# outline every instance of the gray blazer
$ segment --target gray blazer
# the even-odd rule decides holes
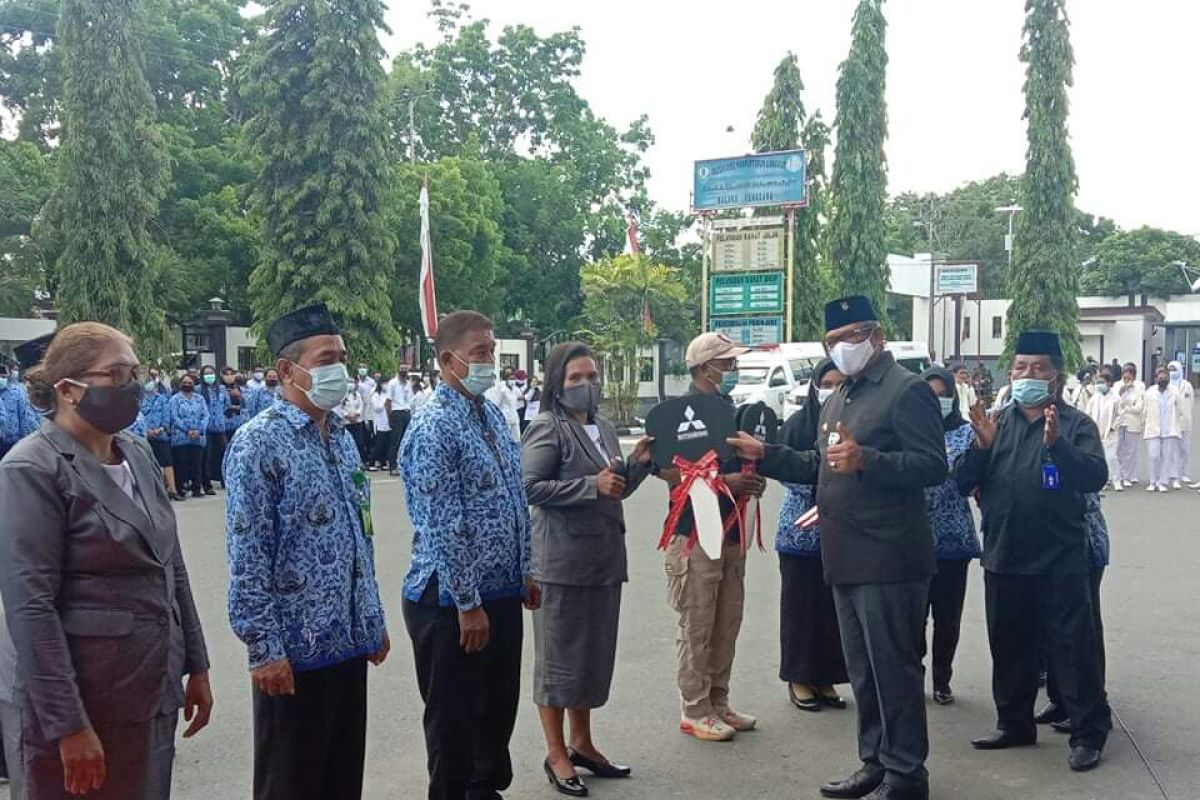
[[[608,464],[582,426],[563,412],[545,410],[529,426],[522,438],[522,479],[532,511],[532,578],[542,582],[579,586],[599,586],[620,583],[628,580],[622,502],[597,496],[597,476]],[[601,439],[610,456],[621,457],[620,443],[614,427],[605,420],[597,418]],[[649,473],[649,467],[630,463],[627,467],[626,497],[632,494]]]
[[[19,442],[0,463],[0,508],[4,508],[4,523],[0,530],[0,585],[7,622],[17,653],[16,700],[48,743],[98,722],[139,722],[182,706],[182,675],[208,670],[209,661],[176,531],[174,514],[148,444],[142,438],[120,433],[116,441],[132,470],[142,502],[130,500],[88,450],[50,420],[44,420],[39,431]]]

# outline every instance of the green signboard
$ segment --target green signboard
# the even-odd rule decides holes
[[[764,273],[713,274],[710,280],[710,312],[713,316],[757,314],[778,314],[784,311],[784,276],[782,272]]]

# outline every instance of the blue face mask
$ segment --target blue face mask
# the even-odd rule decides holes
[[[455,354],[451,353],[457,360],[468,368],[468,375],[460,380],[463,389],[477,399],[494,386],[497,377],[495,365],[491,362],[475,363],[468,363]]]
[[[720,371],[720,381],[716,383],[718,393],[723,396],[729,396],[738,384],[739,378],[739,374],[736,369],[731,371]]]
[[[316,407],[325,411],[331,411],[341,403],[347,393],[348,379],[348,373],[345,364],[339,363],[308,369],[295,365],[299,370],[309,373],[312,384],[305,394]]]
[[[1013,381],[1011,394],[1014,401],[1020,405],[1028,407],[1034,407],[1042,405],[1050,400],[1049,381],[1037,379],[1018,379]]]

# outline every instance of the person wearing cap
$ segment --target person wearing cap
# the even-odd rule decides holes
[[[267,344],[275,355],[282,391],[270,407],[239,428],[228,448],[224,464],[227,481],[226,530],[230,578],[228,605],[231,628],[246,646],[252,687],[254,755],[253,797],[257,800],[296,800],[361,797],[367,716],[367,663],[382,664],[391,648],[375,576],[370,485],[360,466],[358,450],[343,422],[333,412],[347,392],[346,348],[339,329],[324,304],[305,307],[279,318],[267,331]]]
[[[1180,483],[1191,484],[1190,470],[1191,464],[1191,450],[1195,393],[1191,382],[1185,378],[1182,365],[1179,361],[1171,361],[1168,365],[1170,384],[1178,392],[1178,426],[1180,434],[1176,455],[1175,468],[1170,476],[1176,488],[1181,488]]]
[[[884,348],[885,334],[868,297],[855,296],[833,301],[825,307],[826,345],[835,364],[847,379],[823,406],[815,450],[800,452],[783,445],[766,445],[744,434],[729,440],[743,459],[757,460],[762,475],[791,483],[816,480],[825,578],[832,585],[842,644],[858,714],[859,769],[848,779],[826,783],[820,790],[824,797],[923,800],[928,797],[928,744],[922,660],[930,581],[935,571],[933,539],[924,489],[944,483],[948,470],[939,402],[927,383],[897,364]]]
[[[993,659],[993,690],[998,719],[995,732],[971,741],[976,749],[989,750],[1034,745],[1037,738],[1034,711],[1043,653],[1056,679],[1064,709],[1072,722],[1070,767],[1079,772],[1097,767],[1111,724],[1110,711],[1104,694],[1099,639],[1093,607],[1088,543],[1087,496],[1101,491],[1108,478],[1104,451],[1095,422],[1060,400],[1064,364],[1058,334],[1028,330],[1018,336],[1011,372],[1013,404],[992,420],[977,409],[971,413],[976,436],[973,446],[956,464],[955,478],[964,495],[980,491],[984,525],[983,558],[988,635]]]
[[[677,677],[681,708],[680,732],[705,741],[729,741],[739,732],[752,730],[757,724],[756,717],[735,711],[729,699],[732,668],[743,616],[744,598],[745,558],[740,541],[741,526],[730,525],[721,559],[710,559],[700,547],[688,548],[695,524],[689,500],[681,515],[666,550],[665,561],[669,602],[679,621],[676,630],[678,657]],[[704,333],[690,341],[684,357],[693,379],[688,395],[701,394],[727,398],[738,381],[736,358],[750,351],[719,333]],[[742,463],[736,456],[721,460],[720,474],[735,497],[761,496],[766,482],[756,474],[742,472]],[[658,475],[670,485],[679,483],[679,471],[667,465],[655,465]],[[729,520],[738,508],[724,496],[718,497],[722,519]]]
[[[403,613],[413,649],[418,687],[425,705],[423,721],[427,754],[430,800],[470,800],[499,797],[513,779],[509,745],[520,702],[523,630],[522,597],[530,611],[540,606],[540,589],[530,578],[530,516],[521,474],[520,450],[498,408],[483,396],[496,380],[494,324],[488,317],[473,311],[458,311],[439,319],[434,344],[443,379],[429,404],[415,417],[401,446],[401,468],[413,534],[410,566],[403,584]]]
[[[0,591],[12,647],[7,674],[0,676],[0,707],[7,748],[20,754],[8,766],[21,769],[14,796],[53,800],[84,794],[98,800],[165,800],[169,797],[180,709],[189,723],[185,739],[206,727],[213,707],[207,652],[170,503],[146,439],[126,431],[138,418],[144,374],[127,335],[97,322],[80,322],[61,329],[38,364],[26,373],[31,400],[46,411],[38,430],[15,446],[0,463],[0,504],[6,521],[0,529]]]

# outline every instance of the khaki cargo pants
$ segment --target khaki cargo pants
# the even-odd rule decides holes
[[[680,615],[676,635],[678,655],[678,681],[683,716],[694,720],[729,710],[729,686],[737,639],[743,619],[744,597],[745,557],[738,544],[725,545],[722,560],[711,560],[697,544],[687,558],[680,557],[688,538],[676,535],[668,545],[665,562],[669,605]]]

